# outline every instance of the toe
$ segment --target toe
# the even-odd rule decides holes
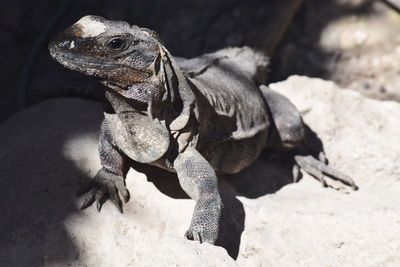
[[[189,240],[194,240],[193,236],[193,232],[190,228],[189,230],[187,230],[185,234],[185,238]]]
[[[92,205],[95,199],[95,195],[97,190],[97,188],[95,185],[86,195],[83,203],[81,207],[81,210],[85,209],[91,205]]]
[[[122,205],[122,204],[119,198],[117,188],[115,185],[116,184],[109,184],[108,186],[108,190],[110,199],[117,208],[121,214],[122,212],[123,214]]]
[[[124,202],[124,203],[128,202],[128,201],[130,197],[129,192],[126,187],[123,181],[118,181],[117,183],[116,181],[116,186],[118,190],[118,191],[121,195]]]
[[[302,178],[302,174],[299,166],[295,164],[293,167],[292,172],[293,178],[293,182],[296,183]]]
[[[203,242],[202,234],[198,231],[194,231],[193,235],[194,241],[197,241],[201,243]]]
[[[99,213],[102,207],[102,206],[107,199],[107,190],[104,188],[100,188],[96,193],[95,195],[96,205],[97,211],[98,209]]]

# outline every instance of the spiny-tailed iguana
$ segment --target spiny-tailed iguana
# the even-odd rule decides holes
[[[214,244],[218,234],[222,204],[218,188],[217,176],[239,172],[254,162],[264,148],[292,149],[302,142],[304,135],[304,128],[300,114],[287,98],[261,84],[260,74],[265,70],[267,59],[249,48],[230,48],[191,59],[180,59],[172,57],[169,51],[165,48],[154,31],[118,21],[109,21],[97,16],[85,16],[56,37],[49,45],[51,55],[65,67],[95,77],[107,87],[103,122],[101,128],[99,148],[102,167],[95,177],[84,201],[83,208],[89,207],[96,199],[98,210],[108,196],[122,212],[122,206],[119,195],[127,202],[130,196],[124,182],[129,160],[152,165],[176,173],[183,189],[196,203],[191,224],[186,234],[187,238]],[[328,167],[325,163],[310,156],[296,156],[296,163],[306,171],[324,181],[324,173],[356,188],[352,179]]]

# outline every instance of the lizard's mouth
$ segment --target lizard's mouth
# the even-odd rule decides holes
[[[82,55],[79,55],[72,53],[64,51],[60,51],[54,47],[50,47],[50,54],[54,59],[65,67],[72,70],[85,73],[89,75],[98,76],[95,74],[99,74],[116,69],[118,66],[117,64],[113,64],[104,60],[98,59],[94,59],[90,57]]]
[[[149,71],[145,71],[133,68],[132,66],[128,66],[123,64],[100,58],[95,58],[88,56],[67,51],[63,49],[59,49],[54,45],[50,45],[49,48],[51,56],[58,62],[67,68],[76,71],[80,72],[93,77],[104,79],[108,79],[120,72],[121,72],[121,69],[129,69],[129,72],[137,74],[135,76],[141,77],[143,80],[149,77],[153,74]]]

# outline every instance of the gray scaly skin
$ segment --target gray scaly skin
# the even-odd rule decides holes
[[[283,150],[292,149],[302,142],[304,135],[304,127],[299,113],[288,99],[262,85],[258,86],[267,62],[266,58],[248,48],[230,48],[192,59],[173,58],[153,31],[123,22],[109,21],[97,16],[85,16],[56,37],[49,46],[52,57],[66,67],[96,78],[107,87],[103,122],[101,128],[99,150],[102,166],[89,187],[83,190],[86,194],[83,208],[89,207],[96,200],[99,211],[102,204],[109,197],[122,212],[121,196],[125,203],[130,197],[124,182],[129,160],[152,165],[176,173],[183,189],[196,203],[191,224],[185,236],[189,239],[212,243],[217,240],[222,204],[218,188],[217,175],[236,173],[249,166],[265,147]],[[323,162],[308,156],[296,156],[296,174],[302,168],[324,182],[325,173],[355,188],[354,182],[348,177],[328,167]]]

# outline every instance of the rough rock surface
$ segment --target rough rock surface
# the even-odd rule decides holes
[[[0,266],[199,266],[338,266],[400,266],[400,260],[400,146],[400,104],[393,102],[381,102],[365,98],[355,92],[338,89],[333,83],[302,77],[291,77],[287,81],[270,86],[288,96],[303,113],[305,121],[321,140],[331,164],[354,177],[361,189],[356,192],[337,191],[331,188],[322,188],[318,182],[306,174],[299,183],[291,184],[289,155],[264,155],[250,168],[239,175],[223,179],[220,184],[225,206],[219,244],[227,249],[185,240],[183,234],[189,223],[194,203],[185,197],[174,177],[161,177],[149,182],[143,174],[132,171],[128,175],[127,184],[132,196],[122,215],[108,202],[99,215],[94,207],[79,212],[81,200],[75,197],[78,185],[93,176],[98,168],[97,139],[101,113],[99,104],[79,99],[54,99],[28,109],[15,115],[0,127],[0,160],[2,168],[0,178]],[[332,184],[335,189],[341,186]]]
[[[387,1],[355,0],[333,0],[329,1],[307,0],[291,25],[285,40],[281,44],[280,49],[274,54],[272,72],[273,79],[278,80],[291,74],[301,74],[333,80],[342,87],[355,90],[366,96],[376,99],[400,101],[400,12],[387,5]]]

